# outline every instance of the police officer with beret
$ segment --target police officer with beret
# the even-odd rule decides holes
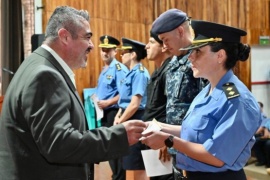
[[[166,92],[167,98],[166,113],[166,123],[178,125],[182,125],[182,121],[192,101],[202,88],[203,86],[201,79],[197,79],[193,77],[193,75],[188,58],[190,51],[179,51],[179,49],[190,45],[194,37],[193,31],[190,25],[191,20],[186,13],[180,10],[176,9],[169,9],[163,13],[153,22],[152,27],[152,32],[157,34],[167,48],[174,56],[169,64],[166,80]],[[181,172],[174,168],[175,179],[181,179]],[[171,148],[170,147],[169,151],[173,158],[173,162],[175,166],[175,159],[176,151]]]
[[[199,180],[203,179],[210,180],[226,180],[230,179],[237,180],[247,180],[243,168],[247,162],[251,154],[251,149],[255,141],[254,134],[261,124],[260,109],[256,100],[249,90],[234,74],[232,70],[238,61],[246,61],[249,56],[250,50],[249,46],[240,42],[241,36],[245,36],[246,32],[240,29],[220,24],[204,21],[192,21],[192,25],[196,34],[196,38],[191,45],[179,50],[193,50],[189,56],[194,77],[202,77],[207,79],[210,83],[196,96],[183,120],[182,126],[177,126],[160,123],[162,127],[162,131],[147,134],[147,136],[142,142],[146,144],[152,148],[157,149],[165,145],[177,149],[176,164],[176,168],[186,170],[187,180]]]
[[[120,43],[117,39],[111,36],[107,35],[100,36],[100,45],[99,43],[100,53],[101,57],[104,63],[104,66],[99,76],[98,81],[97,87],[95,92],[99,100],[97,104],[100,108],[104,110],[104,116],[101,120],[101,125],[104,126],[109,127],[113,125],[115,115],[118,111],[118,106],[117,102],[119,98],[119,89],[121,81],[129,71],[126,66],[121,63],[114,58],[117,53],[116,48]],[[123,170],[122,165],[121,159],[114,159],[108,161],[112,170],[112,180],[125,180],[125,170]]]

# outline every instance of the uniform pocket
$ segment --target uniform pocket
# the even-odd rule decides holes
[[[212,138],[214,127],[210,118],[208,117],[204,117],[204,116],[193,123],[192,126],[193,129],[196,133],[196,139],[195,141],[199,143],[203,143],[208,139]]]
[[[193,129],[197,131],[204,130],[207,126],[209,122],[209,118],[204,116],[202,118],[194,122],[193,126],[192,127]]]
[[[130,82],[126,82],[124,83],[125,89],[124,87],[125,91],[126,92],[121,92],[126,94],[128,95],[131,95],[132,89],[132,84]]]
[[[106,80],[107,88],[108,89],[114,89],[116,85],[113,83],[113,79],[111,78]]]

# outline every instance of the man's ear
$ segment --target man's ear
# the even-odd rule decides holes
[[[177,31],[180,37],[182,37],[184,33],[184,29],[183,26],[180,25],[177,27]]]
[[[118,52],[116,48],[114,50],[115,54],[115,56]]]
[[[66,29],[62,28],[60,30],[59,28],[58,35],[58,36],[61,42],[63,42],[65,44],[69,43],[67,42],[70,35],[70,34]]]

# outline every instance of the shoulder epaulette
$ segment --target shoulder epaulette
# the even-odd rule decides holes
[[[116,64],[116,68],[119,72],[121,69],[121,67],[119,63]]]
[[[240,95],[235,85],[233,84],[235,83],[227,83],[223,84],[223,88],[222,86],[224,92],[225,92],[227,98],[230,99],[240,96]]]
[[[139,70],[142,72],[144,72],[144,68],[143,65],[140,65]]]

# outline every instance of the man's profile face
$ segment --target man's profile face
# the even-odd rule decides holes
[[[169,52],[170,52],[174,55],[176,55],[179,53],[179,49],[178,46],[180,45],[178,45],[180,40],[179,35],[178,35],[176,30],[174,30],[164,33],[160,34],[158,37],[162,40],[164,44],[167,48]]]
[[[181,48],[183,48],[191,44],[191,42],[193,39],[194,34],[192,34],[191,30],[193,29],[189,27],[186,27],[187,24],[182,24],[175,29],[171,31],[165,33],[159,34],[159,39],[161,39],[169,51],[170,52],[174,55],[179,56],[181,53],[182,52],[178,50]]]
[[[115,48],[102,48],[101,47],[100,52],[101,57],[104,62],[108,62],[108,63],[112,61],[115,57],[115,56],[117,53]]]
[[[67,62],[71,69],[75,69],[82,68],[86,67],[88,55],[90,52],[94,47],[94,46],[91,39],[92,35],[92,34],[89,22],[87,21],[83,21],[83,26],[77,33],[78,37],[76,39],[70,38],[68,43],[69,45],[69,52],[66,52],[69,54],[69,58],[67,61],[69,62]]]
[[[151,38],[150,36],[149,41],[145,48],[147,52],[147,59],[150,60],[155,60],[160,54],[161,52],[162,54],[162,45],[156,41],[152,36]]]

